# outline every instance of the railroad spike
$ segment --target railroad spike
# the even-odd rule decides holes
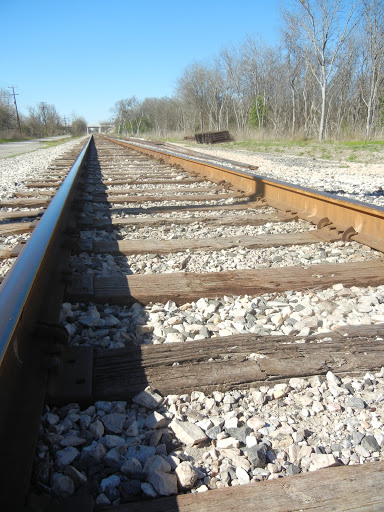
[[[355,227],[351,226],[347,228],[347,229],[343,231],[342,236],[342,240],[346,241],[350,241],[352,237],[358,234],[358,232],[353,228]]]
[[[321,229],[332,224],[328,217],[323,217],[325,218],[321,218],[317,223],[317,229]]]
[[[68,346],[69,336],[67,330],[63,326],[59,324],[52,324],[43,322],[39,322],[37,326],[36,333],[35,333],[37,337],[46,339],[50,344],[54,343],[63,346]]]

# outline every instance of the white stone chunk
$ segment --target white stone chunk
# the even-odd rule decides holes
[[[237,467],[236,470],[236,475],[241,485],[246,484],[247,484],[250,482],[250,478],[247,472],[244,468],[240,467]]]
[[[207,437],[201,428],[194,424],[187,421],[186,422],[182,422],[178,420],[174,419],[169,426],[173,431],[178,439],[182,442],[190,446],[197,444],[207,439]]]
[[[154,409],[160,405],[163,401],[163,397],[157,393],[153,391],[149,385],[141,392],[132,399],[133,402],[141,406],[145,407],[149,409]]]
[[[167,496],[177,494],[177,478],[175,474],[166,473],[158,471],[151,471],[148,476],[148,481],[158,493],[162,496]]]
[[[240,441],[231,437],[227,437],[227,438],[217,440],[217,448],[219,449],[224,448],[239,448],[240,446]]]
[[[195,469],[189,461],[184,461],[176,468],[175,473],[177,477],[179,487],[184,490],[191,489],[195,483],[197,479],[198,475]]]
[[[155,411],[149,415],[148,416],[145,421],[145,424],[148,428],[153,429],[161,428],[167,425],[167,419],[161,414],[156,411]]]
[[[340,464],[333,454],[311,454],[311,464],[309,468],[309,471],[313,471],[324,468],[336,466],[340,465]]]

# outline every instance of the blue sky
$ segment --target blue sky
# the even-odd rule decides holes
[[[120,99],[135,96],[140,99],[173,95],[177,79],[188,65],[195,61],[208,61],[219,53],[222,48],[243,43],[248,35],[262,38],[266,43],[275,44],[279,40],[280,0],[176,0],[131,0],[76,0],[62,1],[0,0],[1,25],[0,40],[2,51],[0,62],[0,89],[15,84],[20,110],[26,112],[29,105],[33,107],[41,101],[54,105],[60,115],[70,117],[73,113],[84,116],[90,124],[111,118],[110,108]]]

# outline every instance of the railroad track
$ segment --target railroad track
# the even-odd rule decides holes
[[[383,209],[256,176],[248,169],[237,170],[232,162],[203,161],[201,155],[168,153],[162,145],[115,141],[98,135],[86,145],[73,165],[80,148],[51,167],[43,179],[25,184],[27,189],[0,204],[0,234],[4,242],[0,253],[6,274],[0,295],[0,355],[1,510],[51,510],[89,510],[144,511],[235,510],[382,510],[384,503],[382,484],[384,432],[384,357],[381,346],[384,320]],[[34,228],[28,244],[23,243]]]

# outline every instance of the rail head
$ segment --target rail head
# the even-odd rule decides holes
[[[51,240],[57,224],[66,206],[92,138],[89,138],[53,199],[32,234],[25,247],[13,265],[0,287],[0,366],[3,360],[16,328],[36,277],[42,266],[43,259]]]

